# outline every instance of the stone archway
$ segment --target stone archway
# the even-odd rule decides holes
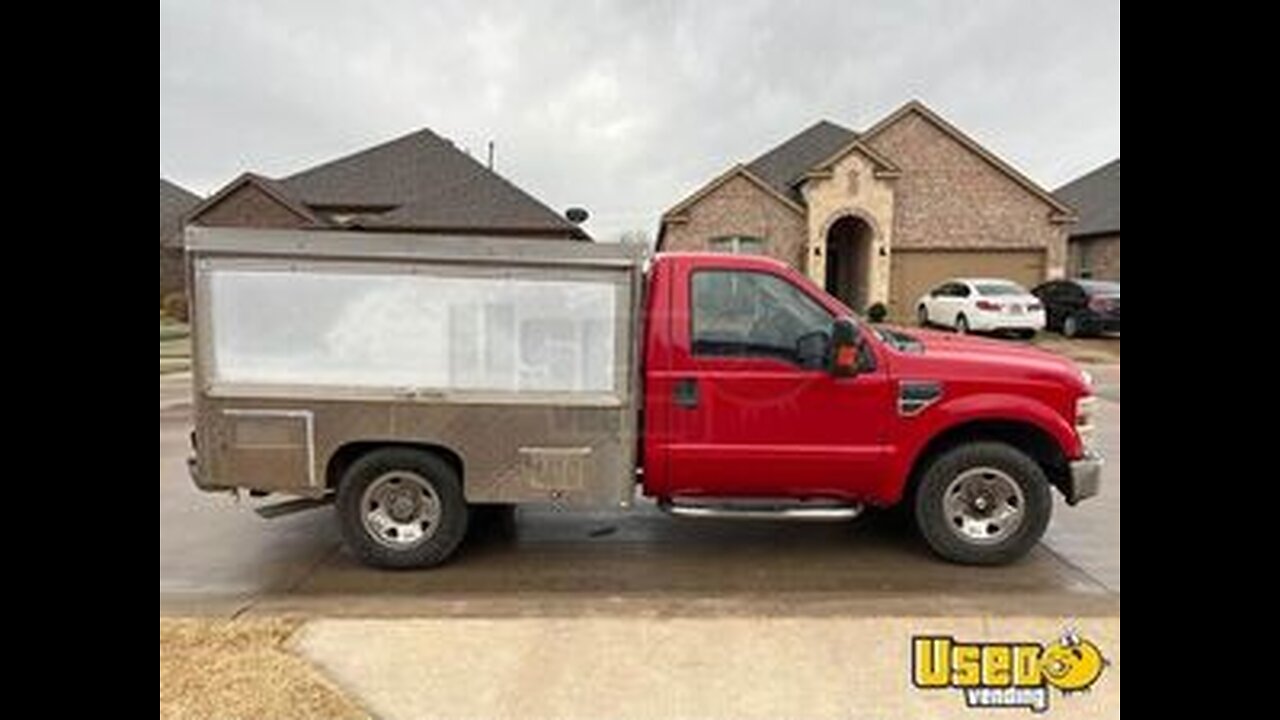
[[[824,286],[828,293],[839,299],[854,310],[864,312],[869,302],[872,274],[874,230],[868,222],[855,215],[843,215],[829,225],[825,235],[825,271]]]

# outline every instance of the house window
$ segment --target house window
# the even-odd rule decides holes
[[[735,235],[712,238],[709,242],[712,251],[734,254],[764,254],[765,239],[749,236]]]
[[[1079,242],[1078,251],[1079,266],[1078,271],[1078,277],[1087,279],[1093,277],[1092,258],[1092,243],[1087,241]]]

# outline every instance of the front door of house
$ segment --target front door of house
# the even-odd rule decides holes
[[[828,293],[850,307],[854,307],[855,296],[853,258],[852,248],[848,247],[848,243],[838,242],[830,242],[828,246],[824,287]]]

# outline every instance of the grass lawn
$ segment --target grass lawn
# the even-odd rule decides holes
[[[179,372],[189,369],[190,365],[190,345],[189,330],[188,325],[174,321],[162,316],[160,323],[160,373]]]
[[[300,623],[286,619],[229,620],[208,618],[160,618],[160,718],[367,718],[365,713],[303,659],[289,651],[286,643]]]

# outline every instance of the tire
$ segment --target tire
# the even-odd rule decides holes
[[[1062,334],[1069,338],[1081,337],[1083,329],[1079,320],[1076,315],[1069,315],[1062,321]]]
[[[385,448],[371,452],[357,459],[341,478],[337,496],[336,510],[343,539],[352,552],[364,563],[376,567],[397,569],[431,567],[448,560],[466,535],[469,513],[458,472],[436,455],[410,448]]]
[[[923,304],[918,307],[917,314],[918,325],[921,327],[929,327],[929,319],[927,307]]]
[[[1017,332],[1018,337],[1024,340],[1029,340],[1033,339],[1036,335],[1036,330],[1032,329],[1025,329]]]
[[[959,314],[956,319],[955,324],[955,332],[959,334],[969,334],[970,328],[967,319],[963,314]]]
[[[1052,511],[1051,491],[1045,473],[1033,459],[1013,446],[998,442],[972,442],[952,448],[934,459],[924,472],[914,495],[914,511],[917,527],[933,551],[944,559],[961,564],[994,565],[1009,563],[1022,557],[1039,541],[1047,527]]]

